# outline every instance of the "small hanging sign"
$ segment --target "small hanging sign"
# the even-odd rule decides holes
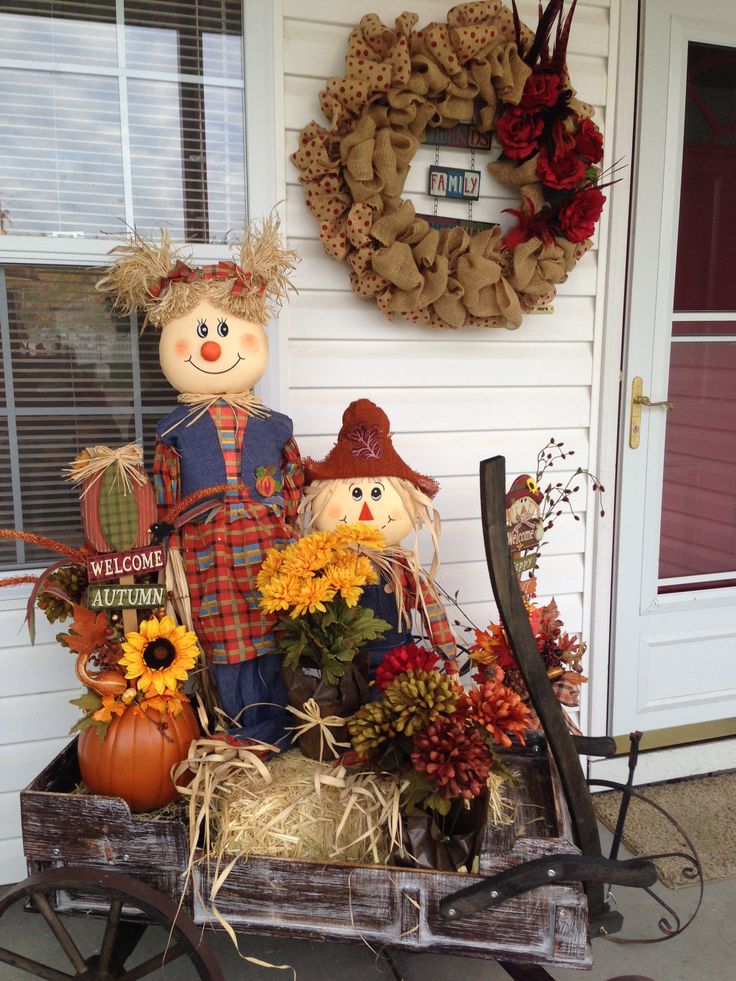
[[[461,123],[449,128],[428,127],[425,133],[424,144],[457,148],[468,148],[480,150],[491,150],[491,132],[481,133],[472,125],[465,123]]]
[[[543,496],[534,477],[524,474],[515,479],[505,497],[507,529],[507,537],[517,575],[521,576],[525,572],[532,571],[536,563],[538,549],[543,537],[544,529],[541,517],[540,506],[543,500]]]
[[[166,599],[166,588],[164,584],[149,585],[123,585],[89,586],[87,604],[89,609],[93,610],[114,609],[145,609],[163,607]]]
[[[95,582],[127,576],[152,572],[163,568],[165,564],[164,551],[161,545],[86,557],[88,581]]]
[[[496,227],[497,223],[477,221],[470,219],[460,219],[435,215],[417,213],[416,217],[427,222],[431,228],[438,230],[460,227],[466,230],[469,235],[472,236],[484,230]]]
[[[429,169],[429,181],[428,192],[430,196],[459,200],[469,200],[474,201],[479,199],[480,171],[474,170],[466,170],[432,165]]]

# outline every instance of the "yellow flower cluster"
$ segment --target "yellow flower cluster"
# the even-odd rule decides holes
[[[348,607],[356,606],[366,584],[378,582],[378,574],[365,551],[381,551],[385,546],[384,538],[379,531],[363,524],[343,525],[331,532],[315,532],[289,545],[284,550],[270,549],[258,574],[257,585],[262,597],[260,607],[270,614],[290,610],[289,616],[294,619],[307,613],[326,612],[326,604],[340,594]]]

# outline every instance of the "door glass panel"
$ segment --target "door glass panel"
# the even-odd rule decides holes
[[[733,283],[732,235],[736,222],[736,197],[731,190],[736,183],[736,48],[692,43],[688,46],[688,70],[678,239],[668,397],[675,407],[667,419],[659,564],[660,593],[736,584],[736,404],[736,296]]]

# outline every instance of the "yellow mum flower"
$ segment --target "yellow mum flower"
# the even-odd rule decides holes
[[[314,578],[301,581],[299,592],[295,599],[295,604],[290,616],[294,619],[308,612],[313,613],[317,611],[326,612],[325,602],[331,601],[335,595],[335,590],[325,578]]]
[[[332,559],[333,551],[328,537],[321,533],[316,533],[305,538],[296,543],[293,551],[289,551],[282,567],[282,572],[299,577],[310,577],[324,568]]]
[[[364,578],[367,583],[375,583],[379,581],[378,571],[367,557],[360,554],[355,562],[355,569],[356,575]]]
[[[334,563],[325,568],[325,579],[335,590],[340,592],[348,607],[355,607],[363,591],[362,587],[367,583],[365,575],[356,574],[356,562],[348,560],[348,562]]]
[[[279,571],[282,565],[284,556],[283,552],[276,548],[272,548],[267,554],[258,573],[256,580],[257,589],[262,590]]]
[[[188,631],[185,626],[177,626],[171,617],[165,616],[159,621],[155,616],[139,624],[139,632],[131,631],[125,635],[125,641],[122,645],[124,656],[117,662],[126,669],[125,679],[136,679],[136,687],[145,693],[151,686],[159,695],[168,689],[176,689],[179,682],[186,680],[188,673],[194,666],[199,653],[195,634]]]
[[[383,535],[380,530],[364,523],[359,522],[351,525],[341,525],[335,529],[333,533],[337,542],[353,542],[371,549],[382,550],[385,546],[385,540]]]
[[[259,606],[268,613],[274,613],[288,609],[294,603],[300,587],[300,582],[293,576],[280,575],[275,577],[265,586],[261,589],[262,597]]]

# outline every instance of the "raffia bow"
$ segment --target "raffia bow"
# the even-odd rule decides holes
[[[350,743],[338,742],[331,728],[341,728],[345,723],[345,719],[339,716],[333,715],[322,718],[320,707],[314,699],[310,698],[304,704],[303,711],[293,706],[286,706],[287,710],[294,715],[296,719],[303,720],[302,724],[286,727],[289,731],[293,731],[296,741],[315,727],[319,727],[320,737],[320,758],[324,758],[324,749],[325,743],[336,759],[340,754],[336,747],[350,748]]]
[[[223,401],[233,410],[239,409],[245,411],[247,415],[259,418],[267,418],[272,411],[251,391],[243,393],[233,394],[222,393],[214,394],[191,393],[187,392],[179,394],[178,398],[179,402],[190,407],[186,416],[173,424],[161,435],[165,436],[182,423],[186,422],[187,427],[193,425],[219,401]]]
[[[69,481],[76,484],[89,481],[81,496],[85,496],[97,480],[101,478],[110,467],[117,467],[113,480],[113,486],[119,479],[122,483],[125,495],[133,491],[133,481],[140,486],[145,484],[148,478],[142,469],[143,451],[137,443],[131,443],[117,449],[102,445],[86,447],[63,472]]]

